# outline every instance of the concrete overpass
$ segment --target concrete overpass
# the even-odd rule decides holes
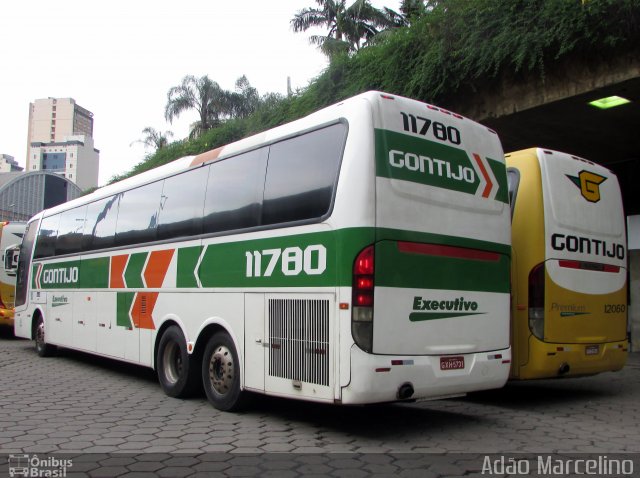
[[[547,71],[544,79],[505,78],[474,94],[466,93],[450,105],[451,109],[486,125],[498,132],[506,152],[537,146],[567,152],[606,166],[616,173],[621,183],[626,212],[629,216],[640,214],[640,196],[637,192],[636,178],[640,178],[640,51],[611,58],[573,58]],[[609,109],[599,109],[589,104],[591,101],[615,95],[629,99],[629,103]]]
[[[543,78],[524,79],[512,76],[478,89],[475,93],[467,92],[446,106],[494,129],[500,136],[505,152],[536,146],[567,152],[604,165],[616,173],[621,185],[626,214],[637,228],[629,228],[631,248],[629,252],[630,288],[630,303],[629,314],[634,351],[640,351],[640,50],[611,58],[575,57],[553,67]],[[628,103],[608,109],[600,109],[588,104],[592,101],[614,95],[626,98]]]

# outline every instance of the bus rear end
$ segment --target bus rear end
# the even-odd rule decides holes
[[[459,115],[422,103],[395,96],[379,95],[372,99],[375,137],[375,231],[372,243],[360,251],[353,264],[352,297],[352,333],[355,343],[351,353],[351,374],[349,386],[343,389],[343,403],[435,398],[463,394],[470,391],[501,387],[506,381],[510,367],[509,318],[510,225],[505,166],[500,142],[494,132]]]
[[[516,168],[532,154],[540,171],[535,173],[537,188],[541,186],[540,207],[543,214],[542,228],[536,232],[516,231],[531,224],[530,218],[516,222],[517,207],[514,211],[514,248],[518,263],[527,270],[516,271],[520,278],[517,304],[526,305],[528,327],[519,343],[528,349],[527,354],[518,352],[522,364],[514,375],[521,379],[585,375],[618,370],[624,366],[628,352],[627,329],[627,267],[625,222],[621,194],[616,176],[609,170],[587,160],[555,151],[535,149],[511,154],[507,161]],[[535,248],[523,247],[517,238],[526,235],[538,236],[540,260],[526,257]],[[516,201],[524,201],[519,188]],[[519,168],[523,174],[527,168]],[[522,173],[521,181],[527,180]]]
[[[2,263],[0,266],[0,325],[4,325],[13,326],[14,318],[15,284],[16,280],[17,256],[26,224],[21,222],[0,222],[0,251],[2,255]]]

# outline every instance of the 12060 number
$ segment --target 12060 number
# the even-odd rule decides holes
[[[604,307],[604,313],[624,313],[626,310],[626,305],[624,304],[605,304]]]

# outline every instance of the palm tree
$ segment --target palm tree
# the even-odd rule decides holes
[[[192,124],[191,137],[197,137],[203,132],[219,124],[223,118],[231,113],[227,92],[221,89],[217,82],[211,80],[207,75],[197,78],[192,75],[188,75],[183,78],[181,85],[170,88],[167,95],[167,103],[165,109],[165,118],[171,123],[173,119],[185,111],[195,109],[199,116],[199,120]]]
[[[389,25],[383,13],[371,5],[369,0],[355,0],[350,6],[346,7],[346,0],[315,0],[320,8],[304,8],[294,15],[291,24],[295,32],[305,31],[313,27],[325,27],[329,29],[326,36],[316,35],[310,36],[310,42],[319,46],[322,51],[329,56],[342,52],[350,53],[356,52],[370,41],[379,32],[378,28]]]
[[[246,76],[244,75],[237,79],[235,85],[235,92],[228,92],[229,105],[230,107],[232,117],[245,118],[254,112],[260,104],[260,97],[256,88],[251,86]]]
[[[173,133],[170,131],[161,132],[151,127],[147,127],[142,130],[143,135],[144,135],[143,139],[132,142],[131,145],[138,142],[143,144],[147,147],[151,147],[157,150],[161,149],[167,146],[169,142],[169,138],[173,136]]]

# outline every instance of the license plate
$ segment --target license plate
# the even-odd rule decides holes
[[[440,357],[440,370],[451,370],[464,369],[465,367],[464,356],[452,356],[450,357]]]
[[[599,353],[599,345],[590,345],[585,347],[585,354],[588,355],[598,355]]]

